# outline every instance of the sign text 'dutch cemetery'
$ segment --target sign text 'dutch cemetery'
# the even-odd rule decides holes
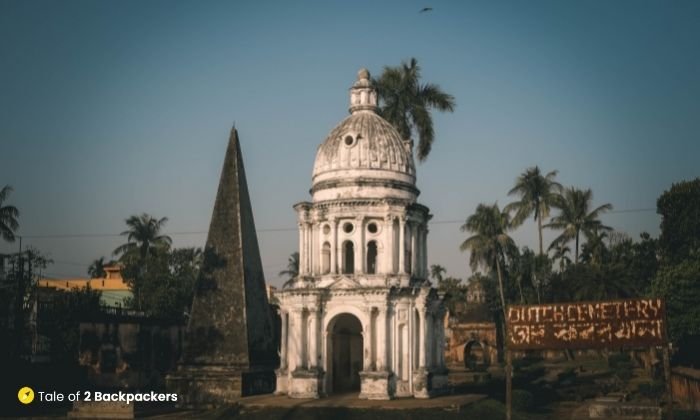
[[[507,312],[508,347],[513,350],[538,349],[641,347],[661,345],[666,343],[666,321],[664,300],[656,298],[577,303],[566,303],[514,306],[509,306]]]

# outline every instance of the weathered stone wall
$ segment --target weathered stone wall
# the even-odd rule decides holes
[[[466,367],[464,358],[465,348],[468,344],[473,343],[471,347],[474,348],[480,346],[484,353],[486,366],[496,363],[497,359],[496,336],[496,327],[495,323],[489,322],[479,322],[469,323],[465,322],[453,324],[448,326],[448,342],[445,353],[445,359],[448,366],[453,366]]]
[[[110,388],[121,387],[162,386],[164,375],[175,368],[176,364],[182,353],[184,332],[184,325],[160,324],[144,321],[108,321],[106,322],[84,322],[80,324],[80,346],[79,363],[88,368],[88,380],[93,386]]]

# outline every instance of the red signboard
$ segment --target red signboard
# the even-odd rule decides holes
[[[550,349],[616,348],[623,347],[646,347],[667,344],[665,305],[663,299],[657,298],[591,302],[509,306],[507,310],[507,342],[509,350]]]

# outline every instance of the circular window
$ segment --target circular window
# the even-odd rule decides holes
[[[350,147],[354,145],[355,140],[351,135],[347,135],[344,139],[344,142],[346,146]]]
[[[374,234],[378,232],[378,227],[376,223],[369,223],[367,227],[367,229],[370,233]]]
[[[348,234],[352,232],[354,228],[353,224],[348,222],[343,225],[343,231]]]
[[[330,233],[330,229],[331,230],[329,225],[324,225],[323,228],[323,233],[327,235]]]

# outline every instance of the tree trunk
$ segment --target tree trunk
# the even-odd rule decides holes
[[[525,304],[525,302],[522,287],[521,277],[519,277],[518,284],[519,292],[520,296],[521,304]]]
[[[537,258],[535,261],[535,269],[533,274],[533,278],[535,281],[535,287],[537,295],[538,304],[542,303],[541,302],[540,297],[540,284],[538,278],[539,262],[540,262]],[[539,244],[539,250],[540,256],[544,255],[543,250],[543,242],[542,227],[541,212],[538,218],[538,222]]]
[[[575,264],[578,264],[579,260],[579,231],[576,232],[575,251]]]
[[[540,255],[543,255],[543,243],[542,226],[542,222],[541,217],[538,217],[538,221],[539,241],[539,249]]]
[[[507,319],[506,308],[504,293],[504,289],[500,264],[500,262],[497,257],[496,261],[497,273],[499,284],[499,288],[502,307],[502,309],[504,316],[504,325]]]

